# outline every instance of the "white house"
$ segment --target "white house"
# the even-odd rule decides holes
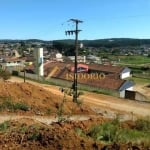
[[[121,98],[125,98],[125,93],[126,89],[128,91],[133,91],[133,89],[134,83],[131,81],[125,80],[123,84],[122,84],[118,90],[119,92],[119,94]]]
[[[123,68],[123,69],[120,73],[120,79],[124,79],[130,77],[131,77],[131,69],[130,69],[127,67]]]

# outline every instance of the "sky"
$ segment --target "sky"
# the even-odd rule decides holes
[[[111,38],[139,38],[150,39],[150,0],[0,0],[0,39],[35,39],[48,40],[67,39],[71,39],[75,38],[74,35],[68,36],[64,35],[66,30],[75,30],[75,23],[67,20],[74,19],[78,19],[83,21],[83,23],[79,23],[79,29],[83,30],[79,34],[79,39],[82,40],[86,39],[89,40]]]

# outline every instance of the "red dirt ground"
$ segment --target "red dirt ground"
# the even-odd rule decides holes
[[[147,148],[145,148],[141,146],[133,145],[131,144],[133,143],[123,144],[117,144],[115,143],[111,145],[105,145],[99,142],[94,141],[94,140],[89,137],[82,137],[78,135],[75,131],[76,128],[80,128],[84,130],[85,131],[89,129],[92,125],[96,124],[100,124],[107,120],[101,118],[97,119],[92,119],[85,121],[81,121],[77,122],[71,121],[64,123],[54,123],[51,125],[45,125],[30,119],[23,119],[9,122],[9,129],[6,130],[8,131],[2,132],[0,134],[0,149],[3,150],[150,150]],[[127,122],[123,125],[130,128],[135,124],[131,122]]]
[[[0,103],[2,103],[4,99],[8,99],[8,97],[12,101],[16,103],[18,102],[22,102],[30,106],[30,111],[25,112],[23,111],[18,111],[18,113],[27,114],[37,114],[46,115],[48,110],[50,110],[50,114],[56,114],[57,111],[62,102],[63,98],[63,96],[56,95],[48,91],[41,87],[33,85],[29,83],[22,83],[4,82],[0,82]],[[72,100],[67,98],[67,99],[64,104],[63,110],[64,110],[63,114],[82,114],[94,114],[94,113],[89,107],[84,104],[80,107],[78,107],[78,105],[72,102]]]
[[[132,143],[123,145],[114,143],[113,145],[105,145],[99,142],[95,142],[94,140],[89,137],[81,137],[75,132],[75,128],[80,128],[86,131],[93,125],[100,124],[108,120],[101,117],[95,119],[92,118],[86,121],[68,121],[63,123],[57,122],[50,125],[46,124],[30,119],[23,119],[13,120],[9,121],[8,129],[6,129],[0,132],[0,150],[128,150],[129,147],[132,150],[136,147],[137,148],[133,150],[143,150],[145,149],[140,146],[137,147],[131,144]],[[62,102],[62,94],[56,95],[48,91],[41,87],[33,85],[30,83],[20,83],[4,82],[0,82],[0,104],[8,98],[15,103],[19,102],[23,102],[30,106],[30,111],[18,111],[12,112],[8,109],[4,110],[0,112],[1,114],[5,113],[6,115],[11,113],[15,114],[26,115],[32,116],[40,113],[40,115],[47,115],[47,110],[51,110],[49,115],[55,115],[58,109]],[[82,114],[89,115],[96,114],[90,108],[90,107],[84,104],[80,105],[80,108],[77,104],[73,103],[71,99],[67,97],[67,99],[64,105],[64,110],[63,114]],[[132,128],[133,122],[127,122],[123,125],[126,127]],[[149,150],[148,148],[145,150]]]

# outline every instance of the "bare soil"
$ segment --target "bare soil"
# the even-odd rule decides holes
[[[63,98],[63,94],[58,89],[58,93],[61,95],[56,95],[56,94],[44,89],[42,86],[40,87],[27,82],[25,83],[21,82],[23,83],[12,82],[8,81],[9,82],[0,82],[0,103],[4,102],[3,101],[8,99],[15,103],[21,102],[28,105],[30,109],[29,111],[19,111],[19,110],[15,112],[21,115],[25,114],[26,115],[32,115],[30,114],[41,115],[56,114],[59,108],[62,103]],[[63,114],[87,114],[94,114],[94,110],[93,112],[89,107],[84,104],[83,105],[79,107],[76,103],[73,103],[71,99],[66,99],[66,100],[63,107]],[[4,110],[3,113],[8,112],[13,113],[8,110]]]
[[[150,90],[149,83],[145,84],[140,84],[142,85],[138,84],[137,86],[137,83],[134,87],[134,90],[140,92],[141,93],[150,99]]]
[[[0,149],[3,150],[57,150],[130,150],[148,150],[150,149],[143,146],[145,145],[135,145],[131,143],[123,144],[117,143],[106,145],[100,142],[95,141],[89,137],[83,137],[77,134],[78,133],[74,130],[77,128],[81,128],[83,131],[87,131],[92,125],[96,124],[100,124],[106,121],[105,119],[101,118],[97,119],[90,119],[86,121],[81,121],[77,122],[71,121],[63,123],[54,123],[51,125],[46,125],[31,119],[22,119],[14,121],[9,122],[9,129],[7,129],[7,131],[0,133]],[[135,124],[131,122],[127,122],[122,125],[128,128],[132,128]]]
[[[118,112],[116,113],[134,114],[140,116],[149,116],[150,114],[150,104],[137,102],[125,99],[118,98],[111,96],[100,94],[93,93],[84,91],[84,96],[83,94],[80,98],[83,102],[84,106],[85,104],[91,107],[90,108],[93,106],[95,109],[95,107],[100,110],[101,110],[101,108],[108,110],[112,110]],[[31,84],[51,92],[52,93],[56,96],[56,95],[60,97],[61,100],[63,95],[59,90],[59,87],[57,86],[43,84],[35,82],[28,80],[27,79],[27,83],[31,83]],[[9,80],[12,82],[21,83],[23,82],[23,79],[15,77],[13,77]],[[67,97],[68,100],[72,101],[72,97]]]
[[[91,138],[87,136],[80,136],[75,130],[76,128],[80,128],[84,131],[88,131],[89,128],[93,125],[100,124],[104,122],[109,120],[110,116],[106,119],[104,114],[110,114],[117,113],[125,115],[131,114],[137,116],[150,116],[150,105],[117,98],[100,94],[97,94],[88,92],[84,92],[84,95],[80,97],[84,100],[82,105],[78,105],[72,102],[72,97],[67,96],[64,104],[63,111],[63,115],[67,115],[69,114],[74,117],[72,120],[68,120],[64,122],[57,122],[55,121],[59,107],[62,103],[63,97],[64,96],[59,89],[59,87],[48,85],[46,85],[27,80],[25,84],[22,79],[14,77],[10,81],[4,82],[0,82],[0,104],[8,97],[14,102],[23,102],[30,106],[30,110],[26,111],[19,110],[12,112],[8,109],[0,111],[0,119],[9,120],[9,125],[8,129],[0,132],[0,150],[134,150],[150,150],[143,145],[135,145],[131,143],[123,144],[119,143],[115,143],[111,145],[106,145],[100,142],[95,141]],[[129,128],[133,128],[134,123],[133,121],[129,121],[124,123],[124,127]],[[82,118],[77,119],[79,115]]]

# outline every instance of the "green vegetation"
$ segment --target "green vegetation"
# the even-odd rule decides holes
[[[120,59],[120,62],[119,63],[123,65],[138,65],[143,64],[150,63],[150,58],[145,56],[137,55],[139,56],[119,56],[121,57],[117,56],[118,59]]]
[[[32,133],[28,136],[28,140],[34,141],[33,140],[35,141],[40,139],[41,135],[41,134],[36,131]]]
[[[0,99],[3,101],[0,103],[0,111],[6,110],[6,109],[12,112],[17,110],[28,111],[29,110],[29,106],[26,104],[22,102],[19,102],[15,103],[10,99],[12,98],[6,97]]]
[[[10,79],[11,75],[9,71],[0,69],[0,79],[1,77],[4,81]]]
[[[20,128],[20,132],[22,129],[23,131],[28,132],[27,140],[34,141],[39,140],[41,137],[40,131],[40,127],[38,125],[34,124],[32,125],[28,126],[30,127],[24,126],[23,129]]]
[[[110,39],[105,39],[89,40],[83,40],[79,42],[82,42],[87,48],[88,46],[93,47],[102,47],[109,48],[116,47],[114,48],[119,47],[135,47],[140,46],[144,44],[148,44],[146,45],[150,44],[150,40],[148,39],[138,39],[122,38],[114,38]],[[69,39],[67,40],[54,40],[53,42],[55,46],[60,45],[58,46],[62,45],[60,46],[68,45],[66,46],[74,44],[74,40],[69,40]]]
[[[92,92],[99,94],[103,94],[112,96],[117,97],[119,97],[118,93],[117,92],[117,91],[108,90],[104,89],[95,89],[97,90],[92,90]]]
[[[46,114],[49,115],[52,113],[51,107],[50,109],[49,107],[46,111]]]
[[[150,118],[148,117],[144,119],[139,119],[135,121],[136,127],[136,129],[142,131],[147,132],[147,130],[149,134],[150,132]]]
[[[95,140],[99,140],[105,143],[114,143],[112,142],[126,143],[131,142],[136,143],[138,144],[143,142],[144,143],[149,146],[150,146],[150,119],[146,120],[144,119],[140,119],[135,122],[135,127],[132,127],[133,129],[127,127],[127,128],[122,127],[120,122],[116,120],[115,121],[107,122],[104,123],[99,125],[95,125],[92,127],[90,129],[87,134],[87,135],[91,137]]]
[[[60,105],[58,105],[57,115],[58,119],[58,122],[62,122],[66,121],[66,118],[63,116],[64,112],[64,104],[66,101],[66,95],[68,91],[68,89],[60,88],[61,92],[65,94],[64,95],[62,101]]]
[[[150,79],[139,78],[137,77],[133,77],[128,79],[131,80],[136,84],[140,84],[141,85],[150,83]]]
[[[76,128],[74,129],[77,134],[82,137],[86,137],[86,133],[81,129],[80,128]]]
[[[94,125],[87,131],[82,130],[84,129],[79,128],[75,128],[75,131],[79,136],[84,137],[89,137],[95,140],[96,141],[100,141],[106,144],[111,144],[115,142],[118,143],[127,143],[131,142],[135,144],[139,144],[143,143],[146,146],[150,146],[150,118],[148,117],[147,117],[143,119],[139,119],[129,125],[126,124],[126,122],[120,122],[119,120],[119,116],[117,116],[114,120],[102,123],[103,124]]]
[[[29,106],[26,104],[22,102],[17,102],[19,103],[14,103],[14,110],[19,110],[28,111],[29,110]]]
[[[4,121],[6,122],[0,123],[0,132],[5,131],[10,127],[10,122],[8,121]]]

